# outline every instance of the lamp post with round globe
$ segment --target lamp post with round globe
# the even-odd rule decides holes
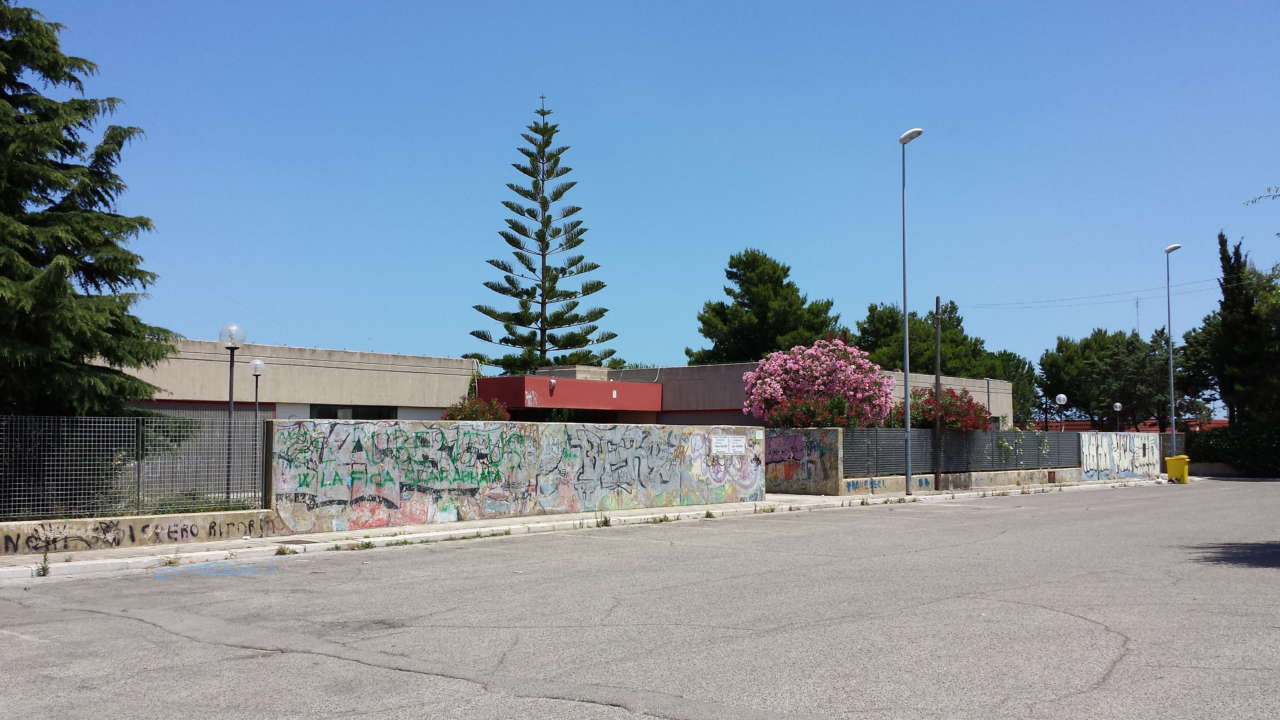
[[[1065,416],[1063,413],[1063,409],[1068,399],[1066,395],[1060,393],[1054,398],[1054,402],[1058,405],[1060,417],[1060,432],[1064,432],[1065,428]]]
[[[232,439],[234,419],[234,364],[235,352],[244,344],[245,336],[244,330],[239,324],[229,323],[220,328],[219,341],[229,352],[228,417],[227,415],[226,454],[225,500],[230,500],[232,483]]]

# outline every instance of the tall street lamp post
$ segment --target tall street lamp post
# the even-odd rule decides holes
[[[911,430],[911,405],[909,349],[909,317],[907,301],[907,261],[906,228],[906,145],[924,132],[919,128],[913,128],[903,133],[899,138],[901,149],[901,161],[902,255],[903,295],[902,313],[903,317],[903,349],[905,456],[905,486],[907,495],[912,495]]]
[[[1065,416],[1063,413],[1063,409],[1068,399],[1065,394],[1058,394],[1054,399],[1054,401],[1058,406],[1060,417],[1060,432],[1065,432]]]
[[[228,418],[226,440],[226,460],[225,499],[229,501],[231,496],[232,479],[232,442],[234,411],[234,361],[235,353],[244,343],[245,335],[242,327],[234,323],[228,323],[221,328],[219,335],[219,340],[229,352]]]
[[[1172,253],[1180,249],[1183,245],[1175,243],[1166,247],[1164,251],[1166,255],[1166,287],[1167,309],[1167,323],[1166,328],[1168,341],[1169,409],[1170,424],[1169,431],[1169,451],[1167,455],[1177,454],[1176,439],[1176,427],[1174,381],[1173,336],[1171,318],[1171,281],[1170,257]]]
[[[1121,426],[1120,412],[1123,408],[1122,403],[1116,401],[1113,405],[1113,409],[1116,414],[1116,433],[1120,432]]]

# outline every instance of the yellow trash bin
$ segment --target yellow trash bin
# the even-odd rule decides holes
[[[1167,473],[1170,482],[1185,484],[1189,482],[1189,456],[1185,455],[1177,455],[1165,458]]]

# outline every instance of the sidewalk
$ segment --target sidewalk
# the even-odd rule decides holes
[[[489,537],[565,531],[599,527],[717,518],[779,512],[807,511],[909,502],[949,502],[955,500],[1062,491],[1081,491],[1166,483],[1163,479],[1077,484],[1053,484],[998,488],[975,491],[917,493],[909,498],[900,495],[865,495],[831,496],[768,494],[763,502],[702,505],[518,517],[261,538],[52,553],[48,557],[47,576],[54,577],[88,576],[173,566],[260,559],[277,555],[332,550],[352,550]],[[42,555],[0,555],[0,582],[38,579]]]

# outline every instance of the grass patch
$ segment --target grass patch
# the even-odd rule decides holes
[[[249,501],[234,499],[229,500],[224,497],[191,491],[168,494],[147,502],[140,514],[147,515],[173,514],[261,509]]]
[[[611,518],[606,514],[599,514],[596,519],[596,527],[611,527]]]
[[[401,539],[388,542],[385,546],[388,547],[403,546],[407,546],[413,544],[411,540],[405,539]]]
[[[645,520],[645,523],[652,524],[659,524],[673,521],[677,518],[665,515],[649,518]]]
[[[771,513],[775,512],[775,507],[771,505],[761,506],[757,504],[754,508],[754,512],[757,514],[766,513]]]
[[[298,554],[298,551],[289,547],[282,545],[278,545],[274,555],[279,556],[295,555]]]
[[[860,505],[863,506],[868,506],[871,504],[868,498],[864,497],[860,500]]]
[[[717,516],[710,510],[706,510],[704,515],[704,519],[713,519]]]

